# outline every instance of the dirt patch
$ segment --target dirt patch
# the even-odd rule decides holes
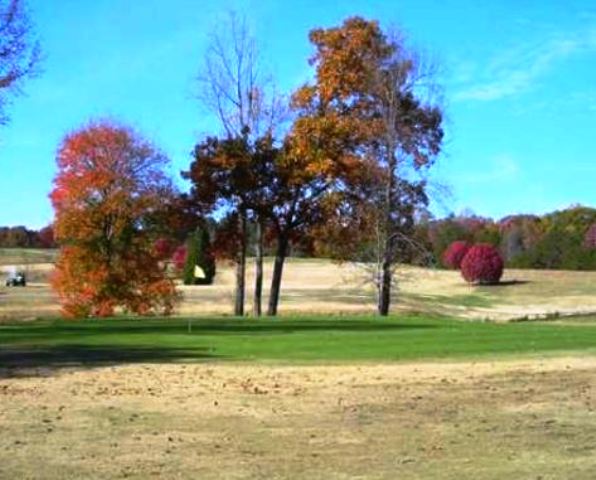
[[[0,478],[238,478],[379,479],[412,478],[472,479],[504,478],[553,478],[595,479],[596,468],[596,357],[519,360],[515,361],[331,366],[288,366],[197,364],[119,366],[89,370],[66,370],[54,375],[47,371],[5,372],[0,384]],[[8,372],[19,377],[6,378]]]

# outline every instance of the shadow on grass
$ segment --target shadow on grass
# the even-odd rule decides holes
[[[183,319],[179,318],[137,319],[125,318],[119,319],[85,320],[76,322],[59,320],[41,321],[24,324],[15,323],[0,325],[0,376],[37,375],[48,375],[59,369],[69,367],[89,367],[147,362],[154,363],[224,359],[221,355],[216,355],[212,347],[217,345],[216,337],[239,337],[230,341],[250,341],[259,342],[262,337],[275,337],[302,334],[316,338],[318,333],[373,333],[437,328],[439,324],[430,320],[425,321],[414,317],[407,321],[391,319],[376,320],[335,318],[331,319],[259,319],[239,318]],[[189,334],[189,320],[193,325]]]
[[[0,351],[0,379],[39,376],[50,376],[65,368],[73,368],[82,367],[87,368],[100,367],[139,363],[166,363],[186,360],[199,361],[207,361],[218,357],[207,352],[207,349],[182,349],[153,347],[107,346],[98,347],[86,345],[57,345],[41,347],[17,346],[8,348],[4,347]]]

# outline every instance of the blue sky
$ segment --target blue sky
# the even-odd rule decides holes
[[[492,2],[441,0],[311,0],[295,1],[251,0],[210,1],[204,0],[28,0],[46,56],[41,77],[26,84],[26,95],[16,99],[10,110],[11,123],[0,129],[0,225],[44,226],[53,218],[48,196],[55,170],[55,151],[64,134],[94,117],[111,117],[132,124],[161,147],[171,158],[173,176],[190,164],[189,152],[200,135],[217,132],[217,124],[193,97],[194,82],[207,40],[207,35],[231,8],[246,15],[257,37],[267,65],[282,90],[289,91],[310,78],[308,32],[312,27],[337,25],[347,16],[356,14],[380,20],[384,28],[396,24],[408,35],[411,44],[433,58],[441,70],[439,80],[444,88],[447,136],[444,150],[433,172],[434,181],[450,187],[451,195],[433,203],[433,211],[439,216],[469,208],[479,215],[498,217],[513,213],[543,213],[578,203],[596,207],[596,150],[593,141],[596,131],[596,3],[586,0],[503,0]]]

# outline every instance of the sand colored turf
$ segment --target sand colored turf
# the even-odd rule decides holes
[[[543,271],[533,270],[506,270],[502,285],[487,287],[469,287],[457,272],[409,267],[403,267],[398,273],[398,286],[394,293],[393,311],[417,311],[471,318],[487,318],[497,320],[505,320],[527,316],[534,317],[558,313],[571,314],[596,312],[596,272]],[[336,314],[373,313],[375,308],[375,296],[372,286],[367,283],[364,269],[351,265],[340,265],[324,260],[290,259],[285,269],[280,308],[281,314],[331,313]],[[56,314],[58,310],[57,300],[49,289],[48,280],[52,268],[51,264],[32,264],[27,267],[30,273],[31,283],[27,290],[7,289],[0,283],[0,319],[27,318]],[[213,286],[179,287],[184,299],[177,310],[180,315],[228,314],[232,311],[234,274],[231,266],[221,265]],[[251,309],[252,271],[249,267],[247,299],[247,312]],[[267,261],[265,270],[266,292],[271,272],[271,262]],[[5,265],[0,270],[6,271],[9,267]]]
[[[428,479],[564,479],[591,480],[596,477],[596,357],[567,357],[518,361],[305,366],[229,365],[216,364],[126,365],[83,370],[70,368],[54,371],[43,369],[10,372],[0,369],[0,478],[89,479],[111,478],[248,479]]]

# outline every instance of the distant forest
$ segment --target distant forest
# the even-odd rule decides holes
[[[471,215],[451,215],[442,219],[434,219],[429,215],[420,215],[416,223],[414,238],[419,247],[413,251],[410,257],[411,263],[432,265],[442,267],[441,260],[443,253],[452,242],[461,240],[473,243],[488,243],[499,248],[508,268],[558,269],[573,270],[596,270],[596,209],[582,206],[575,206],[567,209],[550,213],[542,216],[530,215],[511,215],[498,220]],[[52,226],[50,225],[39,230],[30,230],[23,226],[7,227],[0,227],[0,248],[56,248]],[[312,257],[322,256],[311,242],[304,240],[292,247],[293,256]],[[217,230],[217,225],[210,225],[212,231]]]
[[[4,227],[0,226],[0,248],[57,248],[54,240],[53,229],[51,225],[38,230],[30,230],[24,226]]]
[[[488,243],[499,248],[507,267],[515,268],[554,269],[577,270],[596,270],[596,209],[582,206],[575,206],[567,209],[550,213],[542,216],[528,215],[510,215],[498,221],[476,216],[452,216],[439,220],[418,221],[416,234],[418,241],[433,253],[433,258],[438,264],[446,248],[454,241],[461,240],[473,243]]]

